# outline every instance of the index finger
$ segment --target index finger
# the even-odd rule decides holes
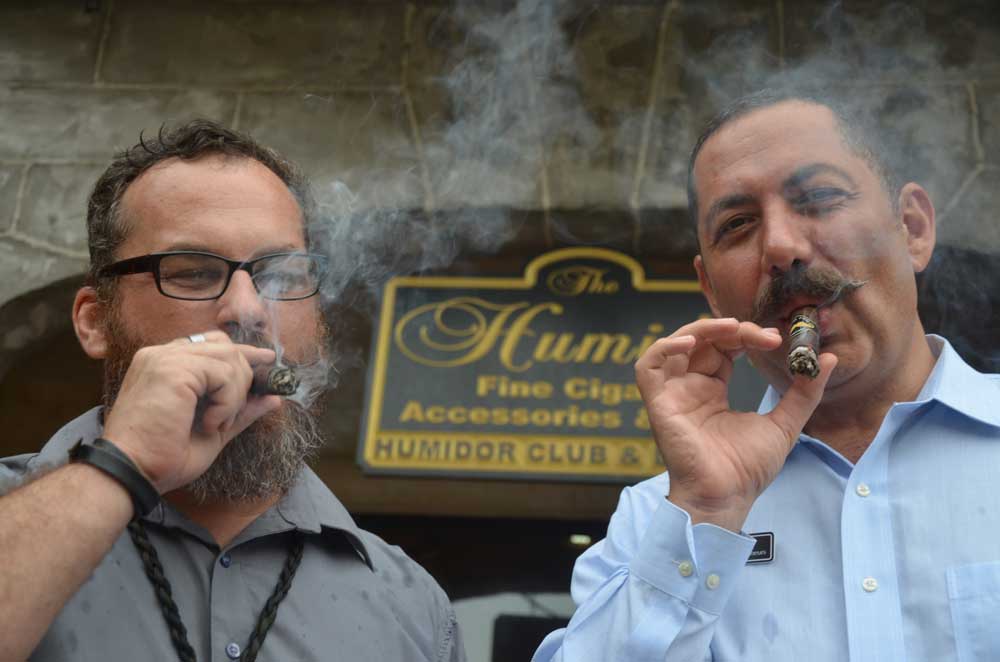
[[[673,335],[690,335],[695,337],[699,344],[709,342],[718,349],[727,353],[750,349],[773,350],[782,343],[781,333],[776,329],[765,329],[752,322],[740,321],[735,318],[714,318],[695,321],[680,328]]]
[[[274,362],[276,356],[275,349],[234,342],[228,334],[220,330],[209,330],[199,333],[195,333],[174,340],[167,344],[174,345],[187,345],[196,346],[200,345],[221,344],[233,346],[238,350],[251,365],[265,364]]]
[[[203,342],[210,343],[223,343],[232,344],[232,340],[229,335],[220,330],[208,330],[200,332],[196,332],[176,339],[166,344],[198,344]]]

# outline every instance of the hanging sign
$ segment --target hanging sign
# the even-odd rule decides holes
[[[628,255],[600,248],[569,248],[544,254],[531,262],[519,278],[442,277],[399,277],[386,284],[372,351],[358,462],[369,473],[527,479],[559,479],[631,482],[663,471],[634,378],[633,364],[656,339],[709,312],[696,281],[646,279],[642,266]],[[732,387],[754,399],[763,391],[753,376],[739,370]]]

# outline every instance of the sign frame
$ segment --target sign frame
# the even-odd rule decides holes
[[[615,263],[628,271],[632,288],[638,292],[701,293],[700,284],[694,280],[670,279],[648,279],[642,266],[635,258],[611,249],[595,247],[575,247],[554,250],[537,256],[529,262],[520,276],[505,277],[451,276],[405,276],[393,278],[385,285],[368,371],[365,408],[356,458],[363,471],[371,475],[440,478],[617,484],[632,483],[651,477],[649,471],[612,473],[606,468],[574,468],[574,474],[544,471],[457,469],[442,466],[422,468],[380,466],[373,456],[376,440],[381,436],[396,434],[411,436],[420,432],[380,428],[379,423],[382,417],[387,376],[386,372],[396,320],[394,316],[399,288],[446,289],[459,288],[488,291],[526,291],[537,287],[542,269],[557,263],[574,259],[589,259]],[[500,437],[520,441],[546,442],[587,441],[616,444],[641,444],[655,447],[650,436],[597,435],[454,431],[428,433],[440,438],[452,436],[474,441]]]

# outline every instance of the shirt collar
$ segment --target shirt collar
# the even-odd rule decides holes
[[[965,416],[994,427],[1000,427],[1000,409],[998,405],[1000,393],[1000,382],[996,376],[979,372],[967,364],[944,337],[929,333],[926,337],[933,354],[937,357],[934,368],[914,402],[922,403],[934,400]],[[758,409],[758,413],[767,413],[776,406],[782,395],[769,385]]]
[[[998,405],[1000,393],[1000,382],[996,375],[980,373],[966,363],[945,338],[930,333],[927,337],[933,353],[938,356],[935,366],[917,398],[918,402],[935,400],[955,411],[985,424],[1000,428],[1000,409]]]
[[[333,530],[343,534],[373,572],[374,568],[371,555],[364,542],[359,528],[343,505],[315,473],[308,467],[304,467],[294,486],[276,506],[277,513],[287,522],[300,530],[319,534],[325,529]]]
[[[364,543],[361,531],[346,509],[315,473],[305,466],[297,481],[276,506],[263,514],[260,518],[266,518],[275,513],[288,525],[305,532],[320,534],[326,529],[342,533],[357,553],[371,570],[375,571],[369,550]],[[68,460],[68,450],[80,440],[89,443],[100,436],[102,428],[101,421],[101,409],[98,405],[65,425],[45,444],[38,456],[38,460],[43,466],[65,464]],[[168,513],[162,502],[145,518],[152,522],[167,525]]]

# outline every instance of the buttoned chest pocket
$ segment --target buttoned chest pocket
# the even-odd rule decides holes
[[[951,567],[947,571],[948,592],[957,650],[958,662],[994,662],[1000,659],[1000,624],[997,619],[1000,614],[1000,561]]]

